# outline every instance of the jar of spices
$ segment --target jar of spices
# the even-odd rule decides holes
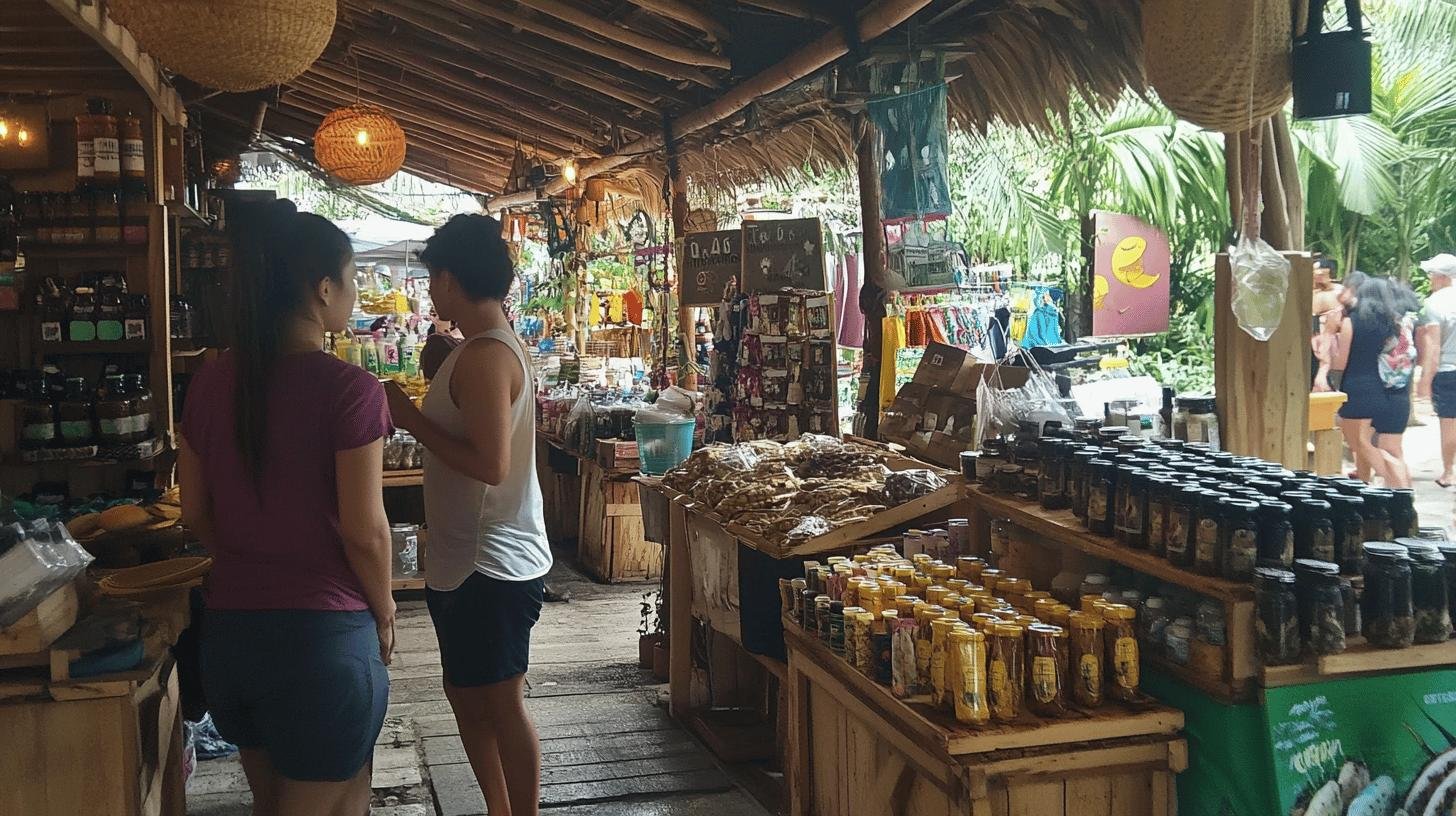
[[[1340,566],[1343,575],[1358,575],[1363,571],[1364,555],[1363,545],[1365,541],[1363,511],[1364,501],[1361,497],[1340,493],[1327,498],[1331,505],[1335,544],[1335,560]]]
[[[1223,555],[1222,572],[1223,577],[1230,580],[1245,581],[1251,579],[1258,555],[1258,528],[1254,516],[1259,507],[1256,502],[1245,499],[1230,499],[1225,501],[1225,517],[1220,529],[1222,540],[1219,545]]]
[[[962,518],[952,518],[947,521],[947,532],[949,539],[951,552],[948,557],[957,559],[972,554],[974,547],[973,533],[968,519]]]
[[[1006,448],[1003,441],[997,437],[982,442],[979,457],[976,463],[977,471],[977,481],[988,487],[994,489],[994,478],[997,468],[1001,465],[1009,463]]]
[[[959,455],[959,459],[963,478],[969,483],[974,483],[978,480],[977,469],[977,463],[981,456],[980,451],[962,451]]]
[[[36,374],[31,381],[25,401],[20,405],[20,416],[21,434],[17,445],[23,450],[37,450],[52,446],[56,442],[57,434],[55,405],[46,389],[43,379]]]
[[[1338,576],[1338,567],[1328,562],[1311,559],[1296,559],[1293,571],[1296,577],[1296,594],[1299,622],[1300,637],[1308,652],[1311,648],[1315,618],[1314,603],[1314,590],[1319,583],[1318,576],[1329,575]]]
[[[1351,578],[1340,576],[1340,591],[1342,599],[1344,627],[1347,637],[1360,632],[1361,628],[1358,597]]]
[[[1299,662],[1301,645],[1294,573],[1287,570],[1270,568],[1257,568],[1254,577],[1256,616],[1255,620],[1259,653],[1264,665],[1286,665]]]
[[[912,679],[911,686],[919,689],[920,693],[929,693],[931,686],[931,668],[933,633],[932,624],[934,620],[942,618],[945,612],[944,608],[937,605],[926,605],[917,608],[914,614],[915,630],[914,648],[916,676]]]
[[[1061,651],[1064,645],[1059,627],[1043,624],[1033,624],[1027,628],[1027,641],[1028,661],[1026,697],[1029,709],[1038,716],[1056,718],[1066,715],[1067,705]]]
[[[1090,707],[1100,705],[1103,694],[1102,666],[1104,647],[1104,622],[1101,616],[1094,613],[1074,612],[1069,615],[1070,641],[1071,646],[1070,663],[1073,677],[1072,698],[1079,706]]]
[[[1392,490],[1367,487],[1360,491],[1360,495],[1364,500],[1364,542],[1392,542],[1395,536],[1390,514],[1390,508],[1394,495]]]
[[[1419,521],[1414,503],[1415,494],[1413,488],[1393,489],[1389,505],[1389,511],[1392,534],[1391,540],[1415,536],[1419,526]]]
[[[1147,548],[1156,555],[1162,557],[1166,556],[1167,522],[1172,502],[1172,498],[1177,482],[1173,477],[1159,474],[1149,476],[1147,480]]]
[[[982,571],[986,566],[985,561],[977,556],[965,555],[957,558],[955,566],[957,578],[974,583],[979,583]]]
[[[1185,666],[1189,664],[1191,659],[1191,645],[1194,637],[1192,620],[1186,617],[1180,617],[1171,621],[1165,632],[1165,655],[1172,663]]]
[[[1038,492],[1041,506],[1047,509],[1064,509],[1069,506],[1066,490],[1066,475],[1063,440],[1052,438],[1041,438],[1038,444],[1038,469],[1039,479]]]
[[[1022,481],[1024,477],[1024,469],[1021,465],[1009,464],[1003,464],[996,467],[991,487],[995,493],[1003,495],[1016,495],[1022,491]]]
[[[1443,539],[1434,542],[1445,558],[1443,573],[1447,586],[1448,609],[1449,607],[1454,626],[1456,624],[1456,543]]]
[[[1146,652],[1157,655],[1163,653],[1165,632],[1170,620],[1167,602],[1161,597],[1151,596],[1144,601],[1138,618],[1140,639]]]
[[[1123,702],[1132,702],[1137,698],[1140,681],[1140,658],[1136,627],[1136,610],[1124,604],[1112,604],[1104,609],[1105,630],[1104,635],[1108,681],[1105,685],[1107,696]]]
[[[871,667],[869,648],[869,637],[873,616],[861,607],[847,606],[843,608],[844,624],[844,657],[854,668],[862,673],[869,674]]]
[[[1277,563],[1283,568],[1287,569],[1292,566],[1294,555],[1294,537],[1291,519],[1292,507],[1286,503],[1273,498],[1261,501],[1257,512],[1258,526],[1258,560],[1267,564]]]
[[[872,667],[871,676],[876,682],[886,685],[892,685],[893,638],[894,628],[899,616],[895,610],[885,610],[876,616],[871,630],[870,643]],[[914,620],[909,621],[910,640],[910,650],[912,661],[914,656]]]
[[[1019,717],[1024,679],[1023,631],[1020,626],[1010,623],[994,625],[988,636],[988,694],[992,717],[998,722],[1013,722]]]
[[[950,686],[956,720],[966,725],[983,725],[990,720],[990,707],[988,695],[987,641],[984,633],[968,629],[956,629],[949,634],[956,670]]]
[[[1216,576],[1220,574],[1222,569],[1222,554],[1220,548],[1226,501],[1220,494],[1212,491],[1205,491],[1200,502],[1194,536],[1194,569],[1199,575]]]
[[[1166,527],[1165,542],[1165,556],[1171,564],[1185,569],[1192,566],[1194,553],[1193,539],[1195,534],[1197,516],[1202,497],[1201,489],[1192,485],[1183,485],[1172,490]]]
[[[1096,458],[1089,463],[1087,471],[1088,491],[1086,524],[1090,532],[1105,536],[1113,534],[1113,463],[1107,459]]]
[[[1373,645],[1382,648],[1403,648],[1412,644],[1414,639],[1414,612],[1412,594],[1412,567],[1407,550],[1396,543],[1373,541],[1364,544],[1366,559],[1361,604],[1361,619],[1364,637]]]
[[[818,594],[814,589],[807,588],[801,591],[800,616],[800,626],[817,637],[818,630],[817,617],[817,606],[816,601]]]
[[[817,633],[820,642],[828,648],[832,635],[832,629],[831,610],[833,602],[827,594],[821,594],[815,597],[815,620],[818,628]]]
[[[1139,549],[1147,549],[1147,529],[1146,525],[1148,501],[1148,474],[1144,470],[1136,468],[1121,469],[1118,482],[1117,497],[1118,505],[1114,537],[1120,544]]]
[[[902,619],[892,610],[888,610],[881,614],[889,622],[890,638],[889,681],[892,693],[896,698],[905,699],[917,692],[917,680],[915,636],[916,625],[914,621]]]
[[[1452,630],[1444,572],[1445,558],[1437,546],[1431,543],[1407,538],[1397,542],[1406,547],[1410,557],[1411,589],[1414,623],[1413,643],[1426,644],[1445,642],[1450,639]]]
[[[1335,556],[1334,529],[1330,502],[1317,498],[1311,497],[1300,501],[1294,516],[1295,546],[1295,559],[1308,559],[1329,562],[1334,562]]]
[[[97,421],[97,442],[102,445],[119,445],[131,440],[130,430],[132,407],[127,395],[124,376],[120,374],[107,374],[103,388],[98,391],[95,406]]]
[[[65,390],[63,398],[56,405],[57,424],[61,445],[68,447],[79,447],[93,444],[96,440],[92,396],[84,378],[76,377],[68,377],[65,381]]]
[[[1070,454],[1068,468],[1068,491],[1072,501],[1072,509],[1075,516],[1085,522],[1087,517],[1088,491],[1088,471],[1090,464],[1097,456],[1096,448],[1078,448]]]
[[[1344,623],[1343,598],[1340,590],[1338,566],[1329,562],[1324,562],[1320,569],[1307,571],[1304,575],[1309,582],[1309,608],[1311,616],[1309,627],[1309,637],[1305,642],[1308,652],[1315,655],[1328,655],[1343,652],[1346,646]]]
[[[1195,608],[1195,634],[1204,641],[1212,645],[1219,646],[1227,645],[1227,629],[1223,605],[1219,602],[1212,599],[1204,599],[1199,602]]]

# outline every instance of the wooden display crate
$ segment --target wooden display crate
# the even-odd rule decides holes
[[[579,534],[581,495],[580,458],[566,449],[558,439],[538,433],[537,450],[537,471],[543,498],[543,508],[548,538],[555,547],[575,547]]]
[[[32,696],[0,704],[0,766],[6,768],[6,783],[0,786],[0,813],[33,816],[73,816],[77,814],[114,814],[118,816],[180,816],[185,810],[181,757],[183,745],[176,664],[169,658],[159,658],[138,671],[56,685],[49,695]]]
[[[55,590],[16,623],[0,631],[0,658],[39,653],[44,651],[77,621],[79,606],[79,600],[74,581]]]
[[[1027,714],[1021,722],[973,730],[923,702],[896,700],[887,688],[869,679],[790,622],[785,626],[789,646],[787,778],[790,816],[853,816],[857,814],[915,814],[919,816],[997,816],[1034,813],[1038,816],[1163,816],[1177,812],[1174,776],[1188,765],[1186,743],[1179,735],[1184,720],[1180,711],[1152,703],[1132,707],[1111,703],[1058,720],[1043,720]]]
[[[663,575],[663,546],[645,539],[637,484],[630,479],[637,471],[605,470],[594,460],[582,459],[582,469],[578,553],[580,564],[593,577],[608,583],[657,580]]]
[[[1146,661],[1224,702],[1251,700],[1258,686],[1259,673],[1254,630],[1254,594],[1251,584],[1202,575],[1181,568],[1152,553],[1119,545],[1112,538],[1090,533],[1070,510],[1046,510],[1037,503],[985,491],[976,485],[963,485],[974,527],[983,529],[988,518],[1003,518],[1028,531],[1042,544],[1069,548],[1122,565],[1165,582],[1180,586],[1223,604],[1225,614],[1227,643],[1202,656],[1212,665],[1201,666],[1195,660],[1187,666],[1176,664],[1158,655],[1148,655]]]

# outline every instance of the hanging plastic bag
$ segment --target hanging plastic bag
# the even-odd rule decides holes
[[[1065,427],[1072,427],[1073,421],[1063,402],[1054,376],[1041,367],[1030,354],[1021,354],[1020,350],[1013,347],[1006,359],[1018,357],[1028,365],[1027,383],[1017,388],[1005,388],[1000,372],[1005,361],[998,361],[990,374],[986,375],[976,387],[976,412],[973,425],[973,442],[977,450],[985,439],[1014,432],[1021,421],[1035,421],[1039,426],[1048,421],[1058,421]]]
[[[1269,341],[1282,320],[1289,281],[1290,265],[1285,257],[1262,239],[1249,237],[1246,233],[1229,252],[1233,287],[1232,298],[1232,310],[1240,328],[1258,341]]]

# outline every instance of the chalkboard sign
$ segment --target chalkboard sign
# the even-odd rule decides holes
[[[740,273],[742,260],[741,247],[742,234],[740,230],[687,233],[683,237],[679,256],[680,304],[684,306],[714,306],[723,302],[725,289]]]
[[[742,227],[743,245],[743,291],[750,293],[776,292],[785,287],[818,291],[827,290],[821,222],[818,218],[804,219],[745,222]]]

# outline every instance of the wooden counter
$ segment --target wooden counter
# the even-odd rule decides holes
[[[1065,719],[1045,720],[1026,713],[1020,722],[976,729],[957,723],[949,713],[932,708],[924,698],[897,700],[886,687],[870,680],[788,619],[784,629],[789,649],[788,678],[789,724],[787,781],[790,816],[904,813],[967,816],[1015,813],[1041,816],[1166,815],[1177,811],[1173,775],[1186,768],[1186,744],[1179,734],[1183,724],[1182,712],[1150,702],[1133,707],[1109,702],[1095,710],[1074,710]]]

